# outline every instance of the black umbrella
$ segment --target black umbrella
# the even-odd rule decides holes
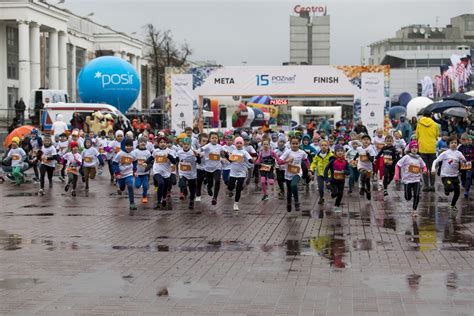
[[[463,107],[465,106],[461,103],[457,101],[451,100],[445,100],[447,101],[436,102],[429,105],[423,109],[421,109],[418,113],[418,115],[422,115],[424,112],[439,113],[440,113],[450,108],[459,107]]]
[[[444,100],[452,100],[460,102],[464,104],[467,104],[467,100],[471,99],[473,97],[469,95],[464,93],[455,93],[451,95],[444,98]]]

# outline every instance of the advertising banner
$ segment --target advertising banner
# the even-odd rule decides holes
[[[193,126],[193,102],[195,98],[193,87],[193,76],[190,74],[171,75],[171,87],[172,91],[171,98],[171,128],[179,132],[184,130],[185,127],[189,126]]]
[[[371,137],[376,129],[384,126],[384,109],[385,105],[384,84],[384,77],[383,73],[361,73],[361,90],[360,94],[361,98],[361,117],[362,121],[366,126]]]

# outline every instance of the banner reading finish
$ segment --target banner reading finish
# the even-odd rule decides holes
[[[171,128],[177,131],[183,131],[186,126],[193,126],[193,102],[195,98],[193,87],[193,76],[190,74],[171,75],[172,86],[171,103]]]

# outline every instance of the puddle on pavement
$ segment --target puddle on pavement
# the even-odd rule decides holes
[[[204,244],[196,246],[188,246],[174,247],[158,243],[154,243],[144,246],[126,246],[116,245],[112,246],[112,249],[117,250],[138,250],[154,252],[216,252],[249,251],[254,248],[239,241],[210,241]]]
[[[43,205],[31,204],[29,205],[24,205],[23,208],[48,208],[52,206],[50,205]]]
[[[16,192],[12,193],[5,195],[7,197],[17,197],[34,196],[38,196],[38,192]]]
[[[0,245],[1,249],[8,251],[12,251],[22,249],[21,245],[23,241],[20,235],[8,233],[2,230],[0,230]]]
[[[12,278],[8,279],[0,279],[0,290],[10,290],[23,289],[27,289],[39,284],[44,283],[39,280],[40,279],[32,278]]]
[[[330,265],[339,268],[343,268],[348,265],[342,260],[348,251],[344,239],[336,238],[333,236],[319,236],[321,237],[312,238],[308,240],[292,240],[290,239],[285,242],[285,252],[286,256],[313,255],[318,255],[329,260]],[[268,252],[275,251],[277,248],[264,249]]]

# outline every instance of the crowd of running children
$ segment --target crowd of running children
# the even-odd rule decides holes
[[[358,186],[360,196],[371,201],[371,182],[379,176],[385,197],[391,181],[402,181],[407,201],[413,200],[412,215],[416,217],[423,173],[438,173],[441,177],[445,194],[454,193],[451,203],[451,212],[456,213],[456,204],[461,192],[461,183],[464,188],[464,197],[468,197],[472,181],[474,149],[471,138],[465,133],[460,139],[443,136],[438,143],[438,155],[430,171],[418,153],[418,144],[414,136],[407,144],[398,131],[386,136],[380,128],[372,139],[369,135],[348,134],[326,135],[323,130],[310,136],[299,131],[286,133],[261,134],[256,132],[250,135],[243,131],[228,131],[223,134],[215,132],[195,134],[190,127],[177,137],[161,132],[155,136],[145,131],[136,138],[132,132],[121,132],[84,135],[75,129],[69,137],[62,133],[56,140],[47,135],[40,136],[35,129],[26,142],[15,137],[3,161],[11,164],[10,179],[20,186],[24,181],[24,171],[28,166],[34,169],[35,181],[39,182],[39,195],[45,195],[45,178],[48,178],[49,188],[53,187],[52,176],[58,166],[61,181],[65,182],[65,190],[75,197],[79,178],[81,177],[85,190],[90,190],[91,180],[106,167],[110,175],[110,182],[117,186],[118,195],[127,189],[131,215],[137,208],[134,197],[134,189],[142,188],[142,204],[148,203],[150,181],[154,185],[156,196],[154,209],[164,208],[173,186],[178,184],[180,200],[189,200],[189,209],[194,209],[194,203],[201,201],[202,185],[212,198],[211,204],[216,205],[222,182],[226,185],[226,194],[234,199],[233,211],[238,214],[242,190],[253,178],[257,188],[261,189],[263,202],[269,200],[269,188],[276,183],[279,199],[286,199],[288,212],[301,210],[297,186],[302,179],[307,191],[312,180],[316,183],[319,196],[318,204],[324,204],[326,189],[335,201],[334,213],[340,213],[347,178],[349,195]]]

